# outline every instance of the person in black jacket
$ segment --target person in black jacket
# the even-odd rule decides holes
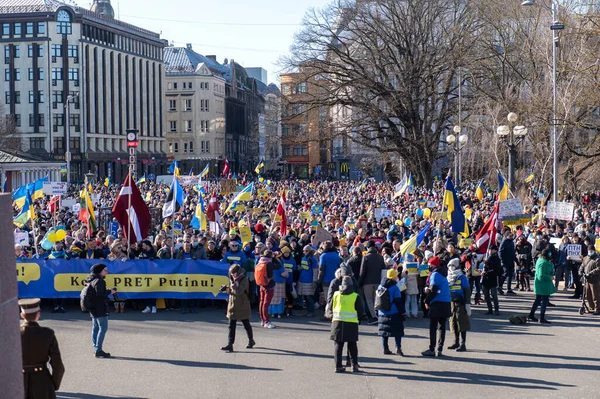
[[[363,257],[358,279],[360,287],[369,311],[371,318],[369,324],[377,324],[377,314],[374,309],[375,293],[381,279],[381,271],[386,269],[385,262],[382,256],[377,251],[376,245],[373,241],[369,241],[367,245],[367,254]]]
[[[527,240],[525,233],[519,237],[518,242],[515,248],[517,265],[518,265],[518,278],[517,287],[520,287],[520,291],[531,291],[530,284],[530,275],[533,264],[532,251],[532,246]]]
[[[361,249],[357,246],[353,248],[352,254],[354,254],[350,258],[346,263],[347,266],[351,268],[354,277],[355,276],[359,276],[360,272],[360,268],[362,263],[362,254]]]
[[[487,304],[488,310],[486,314],[490,315],[493,314],[492,301],[494,306],[495,314],[499,316],[499,305],[497,293],[498,279],[502,272],[502,268],[499,256],[498,255],[498,247],[494,244],[490,244],[488,251],[489,251],[489,255],[485,261],[482,276],[482,284],[484,293],[484,297]]]
[[[108,296],[115,293],[116,289],[107,290],[105,280],[108,271],[106,265],[102,264],[96,264],[91,267],[90,274],[86,281],[89,286],[88,288],[91,301],[89,308],[89,313],[92,319],[93,324],[92,333],[92,341],[95,352],[95,357],[109,358],[111,355],[102,349],[103,343],[108,326],[109,307]]]
[[[498,292],[500,295],[504,295],[503,288],[504,282],[507,281],[507,295],[516,295],[512,289],[512,280],[514,275],[516,255],[515,255],[514,235],[510,230],[506,234],[504,239],[501,244],[499,249],[502,268],[503,268],[503,273],[500,278]]]

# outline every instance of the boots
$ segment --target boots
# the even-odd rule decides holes
[[[226,345],[228,346],[221,347],[221,350],[225,351],[229,353],[233,352],[233,345],[231,344]]]
[[[119,311],[120,313],[124,313],[125,303],[126,302],[119,302]]]
[[[114,303],[115,313],[119,313],[119,309],[120,307],[118,302],[116,302]]]

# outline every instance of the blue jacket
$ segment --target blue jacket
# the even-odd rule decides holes
[[[339,268],[340,262],[340,258],[338,252],[334,250],[325,252],[320,256],[319,261],[319,281],[328,284],[335,279],[335,271]]]
[[[460,302],[465,301],[466,295],[465,288],[469,287],[469,282],[466,276],[463,273],[458,279],[453,282],[449,281],[449,286],[451,294],[452,301],[458,301]]]
[[[388,289],[390,297],[391,305],[390,309],[386,311],[380,310],[378,312],[378,316],[390,316],[398,313],[405,313],[403,308],[401,312],[400,312],[396,303],[400,302],[402,298],[401,292],[397,285],[395,284],[392,285],[386,284],[386,288]],[[384,286],[381,284],[378,286],[378,290]]]
[[[430,304],[437,302],[444,302],[451,303],[451,297],[449,285],[446,277],[440,273],[436,271],[434,271],[429,278],[430,283],[430,287],[434,286],[438,286],[438,291],[435,297],[431,300]]]
[[[299,283],[313,283],[313,270],[317,269],[317,264],[316,260],[313,255],[308,257],[304,256],[302,259],[301,263],[298,268],[299,272]]]
[[[289,258],[282,257],[281,260],[286,270],[289,274],[287,278],[286,283],[291,285],[293,282],[293,273],[297,270],[297,266],[296,262],[293,257],[289,257]]]
[[[243,267],[247,260],[246,256],[244,252],[240,250],[239,250],[235,252],[229,251],[226,252],[221,262],[226,263],[233,264],[237,264]]]

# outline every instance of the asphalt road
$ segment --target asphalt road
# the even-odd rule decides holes
[[[483,307],[473,307],[473,330],[468,335],[468,353],[445,350],[445,358],[423,358],[420,354],[428,345],[428,319],[411,319],[405,323],[404,357],[382,355],[381,343],[376,326],[360,326],[359,359],[364,373],[334,374],[333,345],[329,338],[329,323],[298,316],[274,321],[278,328],[271,330],[260,328],[256,311],[252,319],[257,347],[245,350],[246,340],[244,329],[239,325],[234,354],[219,350],[226,343],[227,327],[223,309],[203,309],[197,314],[182,315],[174,311],[160,311],[155,315],[129,310],[126,314],[112,314],[104,347],[116,357],[112,359],[94,359],[91,343],[89,318],[72,307],[67,314],[44,313],[42,324],[55,329],[63,355],[66,373],[58,398],[279,398],[482,398],[600,398],[598,385],[600,368],[600,316],[578,315],[579,301],[567,299],[565,294],[556,294],[551,299],[558,307],[550,308],[547,316],[553,325],[530,324],[519,326],[511,325],[507,319],[510,314],[527,314],[534,294],[523,293],[516,297],[501,297],[501,316],[485,316]],[[451,334],[447,335],[447,345],[451,344]]]

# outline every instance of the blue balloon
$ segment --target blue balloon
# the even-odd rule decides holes
[[[404,223],[407,227],[411,225],[412,221],[413,220],[409,217],[407,217],[406,219],[405,217]]]
[[[41,244],[41,246],[44,250],[48,250],[52,249],[53,245],[53,243],[46,239],[44,239]]]
[[[416,215],[420,217],[424,216],[423,215],[423,210],[420,208],[419,207],[416,211]]]

